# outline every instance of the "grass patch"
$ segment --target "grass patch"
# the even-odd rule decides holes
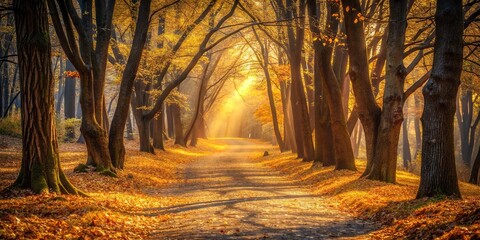
[[[4,118],[0,119],[0,135],[5,135],[13,137],[20,138],[22,137],[21,120],[20,114],[14,114]]]

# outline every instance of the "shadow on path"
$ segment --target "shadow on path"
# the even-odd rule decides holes
[[[201,159],[190,165],[185,170],[185,183],[174,186],[159,192],[160,195],[188,198],[188,203],[176,205],[170,207],[145,209],[142,214],[149,216],[168,214],[172,216],[152,233],[151,238],[156,239],[257,239],[261,238],[278,239],[320,239],[343,238],[368,238],[367,234],[376,228],[371,223],[356,219],[326,204],[323,197],[309,193],[306,189],[287,180],[277,173],[251,160],[251,156],[256,153],[260,154],[266,146],[255,144],[247,140],[232,139],[228,141],[230,146],[226,151]]]

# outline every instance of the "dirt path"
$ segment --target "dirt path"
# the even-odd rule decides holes
[[[323,197],[313,195],[301,187],[295,185],[278,174],[250,160],[248,156],[266,146],[255,145],[245,140],[233,139],[228,141],[230,148],[223,152],[197,161],[186,168],[185,175],[186,180],[184,185],[171,187],[160,194],[188,198],[190,203],[157,210],[155,214],[166,213],[172,214],[172,218],[166,221],[153,232],[151,237],[155,239],[257,239],[261,238],[276,239],[323,239],[360,237],[372,230],[373,226],[366,222],[354,219],[324,203]]]

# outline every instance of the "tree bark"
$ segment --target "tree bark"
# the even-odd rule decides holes
[[[287,28],[288,41],[289,45],[290,67],[290,72],[292,81],[291,90],[292,91],[291,98],[293,117],[297,146],[298,150],[297,155],[305,161],[314,161],[315,155],[309,118],[307,102],[304,89],[304,84],[302,78],[301,66],[302,56],[302,51],[304,39],[304,32],[306,4],[306,0],[301,0],[297,1],[293,0],[286,0],[286,19],[293,19],[293,21]]]
[[[79,1],[82,12],[81,19],[78,14],[72,1],[47,0],[50,15],[60,43],[65,53],[80,74],[80,83],[81,87],[80,96],[80,100],[82,112],[82,118],[81,131],[87,147],[88,155],[87,163],[92,163],[97,166],[97,171],[109,171],[113,169],[111,162],[110,154],[108,150],[108,137],[106,132],[102,125],[103,118],[96,119],[96,110],[102,110],[102,108],[96,109],[96,102],[100,101],[103,107],[103,97],[99,98],[95,98],[94,79],[94,72],[98,70],[91,68],[99,65],[91,63],[101,62],[101,59],[93,58],[100,55],[94,55],[93,39],[92,6],[91,1]],[[114,0],[108,0],[109,7],[107,11],[102,11],[103,7],[96,6],[97,20],[113,13]],[[95,45],[96,49],[102,48],[105,41],[98,41]],[[75,36],[78,35],[78,44]],[[106,45],[110,42],[106,41]],[[104,26],[100,24],[97,26]],[[98,81],[105,81],[100,79]]]
[[[421,153],[422,143],[422,139],[420,127],[420,119],[418,115],[417,117],[417,112],[420,106],[420,98],[419,94],[414,94],[415,112],[414,124],[415,136],[415,151],[413,157],[414,160],[418,159],[419,152],[420,153]]]
[[[405,170],[408,170],[409,166],[411,165],[412,159],[410,148],[410,145],[408,135],[408,119],[404,119],[402,127],[402,134],[403,138],[402,143],[402,152],[403,166]]]
[[[480,166],[480,148],[479,150],[473,163],[473,164],[469,180],[469,182],[473,184],[477,184],[478,182]]]
[[[127,140],[132,140],[136,139],[134,137],[133,126],[131,114],[131,109],[130,109],[128,114],[126,126],[126,136]]]
[[[75,119],[76,117],[75,111],[76,109],[76,79],[72,77],[67,77],[66,75],[65,79],[65,83],[64,106],[64,115],[66,120],[69,119]],[[65,130],[66,130],[66,136],[65,140],[68,141],[72,141],[75,137],[75,128],[72,126],[67,126]],[[74,67],[69,60],[67,60],[66,67],[66,71],[76,71]]]
[[[396,180],[396,174],[398,143],[403,117],[403,112],[404,96],[403,91],[406,72],[403,62],[405,35],[406,30],[407,0],[390,0],[390,16],[388,29],[386,61],[387,61],[385,89],[383,99],[383,107],[378,128],[373,159],[373,163],[370,170],[366,176],[368,179],[394,183]]]
[[[183,129],[183,125],[181,119],[181,110],[179,105],[175,103],[173,103],[172,106],[172,113],[174,122],[175,134],[175,140],[174,144],[179,144],[177,145],[185,146]]]
[[[463,53],[463,17],[462,2],[454,0],[446,0],[442,1],[437,1],[435,20],[436,27],[435,32],[434,55],[433,64],[431,76],[422,91],[425,101],[423,114],[421,119],[423,128],[422,153],[421,178],[417,198],[428,197],[432,197],[439,194],[460,197],[455,164],[454,141],[454,129],[455,101],[457,92],[460,82],[460,76],[462,71]]]
[[[319,71],[319,80],[321,80],[325,89],[321,89],[321,85],[317,82],[318,91],[323,91],[323,95],[321,101],[327,101],[330,120],[330,125],[333,136],[333,146],[325,146],[323,147],[335,149],[335,169],[339,170],[343,169],[356,170],[352,146],[351,147],[350,137],[347,130],[346,120],[343,109],[343,101],[340,83],[337,80],[331,64],[331,60],[333,51],[333,46],[327,42],[322,42],[318,36],[314,43],[314,48],[317,53],[316,66],[315,70]],[[316,5],[317,7],[316,1],[310,0],[308,5],[310,14],[315,17],[316,21],[311,24],[316,26],[320,19],[317,14]],[[338,26],[338,21],[334,21],[329,17],[327,20],[327,24],[330,28],[329,30],[336,33]],[[327,5],[332,11],[334,13],[338,13],[338,8],[333,6],[332,4]],[[319,37],[321,32],[317,29],[313,29],[317,34]],[[327,131],[322,137],[327,138]],[[330,37],[335,38],[335,35]]]
[[[59,67],[58,87],[58,91],[56,99],[57,102],[56,103],[55,111],[58,116],[60,115],[62,105],[65,92],[65,78],[66,80],[64,73],[65,68],[64,64],[63,59],[62,57],[58,57],[59,59],[59,63],[60,69]],[[56,69],[56,65],[55,68],[53,69]]]
[[[364,129],[367,155],[367,166],[364,174],[369,173],[373,161],[375,144],[377,140],[376,138],[379,124],[381,111],[375,100],[369,76],[369,65],[367,59],[365,36],[363,22],[356,22],[361,9],[359,0],[341,0],[343,10],[346,34],[347,36],[346,41],[348,48],[350,69],[349,74],[356,102],[356,106],[359,118],[361,121]]]
[[[22,103],[21,109],[22,141],[22,162],[20,172],[13,186],[32,189],[36,193],[40,193],[52,191],[57,193],[70,194],[82,194],[67,179],[60,166],[54,117],[54,81],[51,66],[51,49],[47,9],[44,0],[36,0],[20,1],[14,0],[16,35],[17,39],[18,61],[20,72],[20,80]]]
[[[254,29],[253,29],[254,34],[258,43],[260,47],[261,52],[263,59],[257,56],[265,76],[267,88],[267,95],[269,100],[269,104],[272,116],[272,123],[274,130],[275,138],[281,152],[285,152],[285,147],[284,142],[281,135],[279,127],[277,114],[274,97],[273,95],[272,82],[269,70],[269,61],[268,42],[265,40],[264,44]]]
[[[151,0],[142,0],[140,3],[138,19],[137,19],[134,37],[131,50],[124,70],[121,82],[117,104],[111,125],[109,137],[109,149],[113,166],[122,169],[125,160],[124,135],[125,127],[129,112],[129,104],[131,101],[132,92],[134,83],[147,37],[149,23]],[[148,125],[143,127],[149,128]]]
[[[473,153],[474,134],[472,135],[470,130],[471,130],[473,118],[473,103],[472,99],[473,95],[471,90],[464,91],[466,92],[461,91],[461,95],[460,95],[458,100],[460,104],[457,108],[456,114],[457,116],[457,120],[460,136],[461,153],[461,157],[462,161],[465,166],[470,167]]]

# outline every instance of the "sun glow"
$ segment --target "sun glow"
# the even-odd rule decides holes
[[[209,124],[208,128],[209,136],[214,137],[234,137],[239,136],[240,131],[242,127],[242,118],[245,111],[247,98],[251,89],[254,84],[256,79],[252,76],[248,76],[245,80],[241,82],[240,86],[236,86],[234,91],[230,93],[217,109],[215,112],[211,113],[214,117],[212,122]]]

